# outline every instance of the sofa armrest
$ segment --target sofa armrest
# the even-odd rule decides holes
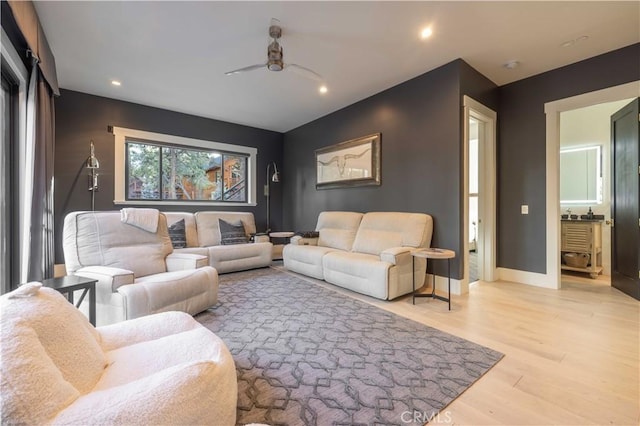
[[[407,259],[411,259],[411,252],[415,249],[412,247],[394,247],[385,250],[380,253],[380,257],[382,261],[388,262],[394,265],[397,265],[401,262]]]
[[[221,425],[234,425],[236,418],[237,386],[235,381],[236,377],[233,364],[223,364],[213,361],[203,360],[174,366],[137,380],[125,384],[91,392],[80,397],[59,413],[53,420],[53,424],[199,424],[207,421]],[[229,370],[233,374],[224,374]]]
[[[317,246],[317,245],[319,238],[304,238],[300,236],[295,236],[290,238],[290,244],[297,245],[308,245]]]
[[[207,256],[200,255],[187,253],[174,253],[169,254],[166,258],[167,271],[170,272],[193,269],[197,269],[206,266],[209,264]]]
[[[159,338],[195,329],[201,326],[192,316],[184,312],[170,311],[141,317],[109,325],[97,327],[97,330],[101,336],[101,346],[105,352],[147,341],[155,340]]]
[[[102,266],[90,266],[76,270],[75,275],[81,276],[98,280],[96,287],[101,287],[108,290],[109,293],[115,292],[121,286],[135,283],[135,278],[134,273],[129,270],[118,268]]]

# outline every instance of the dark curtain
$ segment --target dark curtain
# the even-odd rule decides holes
[[[37,281],[53,277],[54,265],[54,220],[53,216],[54,208],[53,186],[55,131],[54,95],[49,85],[44,79],[38,67],[34,67],[32,71],[37,73],[36,116],[35,131],[36,141],[34,149],[33,192],[30,231],[31,229],[30,254],[28,276],[28,281]]]

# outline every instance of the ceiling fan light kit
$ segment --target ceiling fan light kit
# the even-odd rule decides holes
[[[270,39],[272,39],[267,48],[267,62],[263,64],[256,64],[230,71],[225,73],[227,75],[232,75],[255,70],[265,67],[270,71],[279,72],[286,68],[291,70],[305,77],[322,82],[323,80],[322,76],[316,72],[306,67],[296,64],[288,64],[284,63],[284,58],[283,49],[279,42],[282,35],[282,27],[272,22],[280,22],[273,18],[268,31]],[[326,93],[326,88],[320,93]]]

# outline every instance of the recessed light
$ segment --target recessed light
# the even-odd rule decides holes
[[[520,62],[516,60],[510,60],[503,64],[503,67],[507,69],[514,69],[520,65]]]
[[[112,85],[117,86],[121,86],[121,82],[116,80],[112,80],[111,83]]]
[[[326,94],[328,92],[328,88],[324,85],[319,88],[319,93],[324,94]]]
[[[425,27],[421,32],[421,39],[424,39],[422,40],[429,38],[433,33],[433,31],[431,27]]]

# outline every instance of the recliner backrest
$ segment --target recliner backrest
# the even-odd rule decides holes
[[[388,212],[371,212],[364,215],[360,224],[353,246],[352,252],[366,253],[376,255],[387,249],[397,247],[421,247],[426,248],[430,246],[433,226],[431,216],[423,213]]]
[[[316,229],[319,233],[318,246],[327,247],[350,251],[354,242],[359,225],[364,214],[357,212],[329,211],[319,213]]]
[[[155,233],[148,232],[137,227],[121,222],[121,216],[120,211],[107,211],[103,212],[75,212],[68,214],[65,218],[63,236],[63,246],[67,273],[72,274],[80,268],[90,266],[106,266],[120,268],[132,271],[136,278],[159,273],[166,272],[166,257],[174,251],[168,233],[166,217],[162,214],[159,215],[158,228]]]

